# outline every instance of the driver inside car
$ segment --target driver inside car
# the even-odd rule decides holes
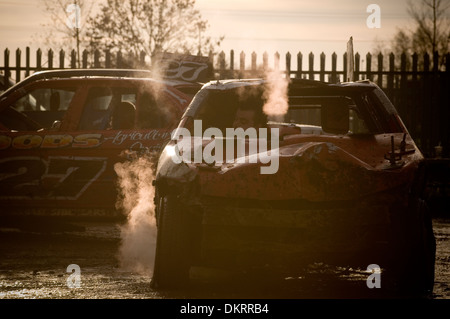
[[[267,116],[263,113],[262,108],[254,105],[240,105],[236,111],[235,118],[233,124],[233,128],[241,128],[245,130],[251,127],[258,129],[259,128],[263,128],[267,126]]]

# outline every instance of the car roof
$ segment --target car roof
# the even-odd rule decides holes
[[[292,78],[289,79],[291,87],[306,88],[332,88],[343,87],[362,88],[374,88],[378,86],[376,84],[368,80],[364,80],[352,82],[332,83],[306,79]],[[204,86],[205,89],[226,90],[241,87],[257,85],[261,85],[267,83],[268,81],[262,78],[256,79],[237,79],[221,80],[211,81]]]
[[[30,83],[36,82],[42,80],[51,80],[77,78],[82,78],[86,79],[97,78],[124,79],[124,78],[143,79],[154,80],[152,81],[164,83],[169,86],[196,85],[202,85],[199,83],[161,78],[148,70],[122,69],[70,69],[68,70],[62,69],[60,70],[48,70],[36,72],[8,89],[0,95],[1,100],[2,99],[11,93],[25,86]]]
[[[331,83],[313,80],[296,78],[290,78],[289,88],[298,89],[318,89],[324,92],[331,92],[334,94],[343,92],[347,93],[354,93],[358,94],[364,91],[371,90],[380,88],[376,84],[368,80],[364,80],[352,82],[335,83]],[[224,91],[236,89],[241,87],[260,86],[268,83],[267,79],[259,78],[255,79],[232,79],[211,81],[205,84],[199,92],[206,92],[206,90],[215,91]],[[195,107],[194,108],[192,102],[188,107],[183,117],[193,115]]]

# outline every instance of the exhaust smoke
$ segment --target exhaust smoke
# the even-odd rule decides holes
[[[121,163],[117,163],[113,166],[118,177],[118,190],[119,194],[116,208],[124,213],[127,218],[125,224],[121,226],[120,231],[121,240],[118,255],[119,264],[122,269],[139,273],[145,275],[152,276],[156,243],[156,232],[155,209],[153,200],[154,196],[154,188],[152,184],[154,177],[154,159],[150,156],[143,156]]]
[[[263,107],[263,112],[267,115],[269,120],[277,122],[283,122],[284,116],[288,110],[288,91],[289,79],[284,77],[282,73],[278,70],[275,70],[266,72],[266,77],[267,81],[263,97],[266,101]]]

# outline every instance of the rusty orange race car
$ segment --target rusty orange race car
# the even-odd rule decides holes
[[[140,155],[159,151],[170,138],[171,131],[175,128],[192,97],[203,84],[197,82],[174,79],[153,79],[151,71],[127,70],[88,69],[84,70],[58,70],[37,72],[4,92],[0,97],[0,197],[1,217],[24,215],[118,217],[115,207],[117,193],[113,165],[123,159],[123,152]]]
[[[291,266],[295,268],[313,261],[362,266],[377,265],[383,270],[383,279],[391,278],[392,287],[408,287],[425,291],[433,291],[435,243],[429,211],[422,197],[424,184],[422,163],[424,158],[389,99],[377,85],[369,81],[350,82],[334,84],[302,79],[289,79],[285,92],[284,111],[272,113],[265,108],[272,98],[266,93],[271,86],[269,79],[213,81],[207,84],[197,93],[184,115],[176,132],[161,154],[156,172],[157,242],[153,286],[163,288],[179,286],[186,283],[192,266],[226,267]]]

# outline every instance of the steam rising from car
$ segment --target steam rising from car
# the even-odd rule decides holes
[[[266,79],[267,81],[263,95],[263,97],[266,102],[263,107],[263,112],[267,115],[269,120],[282,122],[284,119],[284,115],[287,113],[289,105],[288,102],[288,91],[289,79],[284,77],[280,71],[276,70],[266,71]]]
[[[131,271],[150,276],[152,275],[156,243],[156,232],[155,209],[153,200],[154,194],[154,188],[152,184],[154,177],[154,164],[151,156],[143,156],[132,160],[121,163],[117,163],[113,166],[118,177],[118,188],[119,194],[116,208],[122,211],[127,217],[125,224],[121,226],[120,231],[121,241],[118,253],[118,258],[120,266],[123,270]]]

